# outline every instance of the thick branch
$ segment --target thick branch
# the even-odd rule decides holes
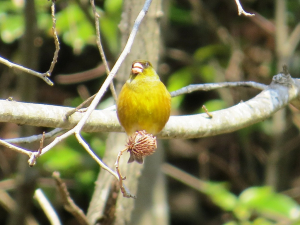
[[[300,101],[298,96],[300,88],[300,83],[299,79],[294,79],[290,78],[286,81],[286,76],[282,74],[274,76],[272,84],[265,90],[252,99],[238,104],[229,108],[217,111],[211,113],[213,117],[211,118],[205,113],[201,114],[181,116],[171,116],[166,126],[158,136],[160,138],[196,138],[217,135],[234,131],[264,120],[274,114],[275,112],[284,107],[290,102],[297,107]],[[67,129],[74,127],[83,116],[81,113],[77,112],[70,116],[69,120],[64,120],[66,113],[73,108],[56,106],[16,102],[4,100],[0,100],[0,122],[8,122],[33,126],[50,127],[57,127]],[[119,124],[115,111],[95,110],[92,114],[83,128],[84,132],[121,132],[122,128]]]

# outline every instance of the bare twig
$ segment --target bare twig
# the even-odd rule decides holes
[[[88,105],[92,102],[96,95],[95,93],[94,95],[90,97],[83,102],[75,108],[67,112],[65,116],[67,120],[72,114],[73,114],[78,111],[84,107]]]
[[[17,143],[30,143],[41,140],[44,136],[45,139],[50,138],[63,131],[65,129],[59,128],[57,128],[49,132],[38,135],[35,135],[27,137],[17,138],[9,139],[5,139],[4,141],[12,144],[12,143],[16,144]]]
[[[199,179],[169,164],[165,163],[162,166],[162,172],[171,177],[183,183],[192,188],[201,192],[204,192],[207,186],[206,182]]]
[[[123,197],[134,198],[136,197],[132,195],[131,195],[124,185],[123,184],[123,180],[124,180],[127,178],[122,176],[120,171],[119,168],[119,164],[120,158],[124,152],[128,150],[128,147],[124,148],[126,149],[121,150],[118,154],[117,159],[115,164],[117,175],[118,173],[119,180],[118,178],[119,182],[119,184],[122,194],[123,192]]]
[[[294,29],[289,38],[287,43],[285,44],[286,48],[285,46],[286,55],[291,56],[294,52],[299,43],[300,39],[300,23],[298,23],[296,27]]]
[[[68,118],[73,114],[76,112],[86,112],[86,109],[88,108],[82,108],[85,107],[90,104],[96,95],[95,93],[94,95],[90,97],[83,102],[75,108],[71,110],[66,113],[65,117]],[[109,107],[102,110],[108,111],[112,111],[116,110],[116,106],[114,105],[113,105]]]
[[[36,191],[35,189],[34,197],[38,202],[46,215],[48,219],[52,225],[60,225],[61,223],[59,219],[57,214],[53,208],[51,204],[44,194],[41,189],[37,189]]]
[[[75,130],[71,132],[80,132],[86,121],[89,117],[92,112],[96,107],[98,103],[107,89],[110,83],[126,57],[130,51],[132,45],[138,30],[140,24],[142,20],[146,14],[152,1],[153,0],[147,0],[145,3],[143,8],[135,21],[133,28],[126,44],[120,56],[111,71],[107,78],[96,95],[93,101],[89,107],[87,111],[81,120],[73,130]]]
[[[53,27],[52,28],[54,33],[54,37],[56,49],[54,55],[53,60],[51,64],[50,68],[47,72],[43,73],[40,73],[30,69],[11,62],[1,57],[0,58],[0,63],[1,63],[11,68],[14,68],[30,74],[38,77],[44,80],[48,85],[53,86],[53,82],[47,77],[50,77],[55,65],[56,64],[59,50],[59,43],[56,30],[55,28],[56,24],[55,13],[55,1],[53,0],[51,8],[52,14]]]
[[[1,57],[0,58],[0,63],[1,63],[11,68],[15,68],[19,70],[30,74],[38,77],[44,80],[48,85],[53,86],[53,82],[48,78],[50,75],[48,72],[44,73],[40,73],[30,69],[11,62]]]
[[[28,155],[29,157],[31,156],[33,152],[22,148],[18,147],[6,142],[7,141],[0,140],[0,145],[2,145],[10,149],[18,152],[24,154]]]
[[[89,223],[84,213],[74,202],[70,196],[65,183],[61,180],[59,172],[53,172],[52,176],[55,180],[59,191],[62,198],[62,201],[64,205],[64,208],[74,216],[78,221],[81,225],[89,225]]]
[[[14,200],[7,192],[2,189],[0,189],[0,204],[6,211],[11,212],[14,210],[15,210],[16,206],[16,202]]]
[[[236,4],[238,8],[238,14],[241,15],[249,16],[253,16],[256,14],[249,13],[245,11],[244,10],[239,0],[235,0]]]
[[[43,148],[45,136],[45,132],[43,132],[42,137],[40,141],[40,148],[39,146],[37,157],[39,157]]]
[[[56,63],[57,63],[58,54],[60,49],[60,44],[58,38],[57,32],[56,30],[56,26],[55,9],[55,0],[52,0],[51,13],[52,17],[52,21],[53,25],[52,28],[54,37],[55,49],[54,55],[49,69],[47,73],[50,76],[52,73]]]
[[[101,41],[100,26],[99,21],[99,17],[100,17],[96,10],[96,9],[95,5],[94,0],[90,0],[92,6],[95,19],[95,24],[97,36],[96,42],[103,62],[105,66],[107,75],[111,72],[110,71],[108,63],[106,59],[106,58]],[[112,80],[110,84],[110,89],[112,93],[113,99],[114,97],[115,102],[117,102],[117,96],[115,88]]]
[[[66,85],[72,84],[76,84],[84,82],[95,79],[101,77],[105,75],[105,65],[102,63],[95,68],[81,72],[70,74],[59,74],[55,76],[55,82],[59,84],[68,84]]]
[[[213,118],[213,115],[210,113],[209,112],[205,106],[204,104],[202,107],[202,108],[210,118]]]
[[[209,91],[220,88],[231,87],[252,87],[260,90],[264,90],[269,86],[264,84],[254,82],[252,81],[242,81],[240,82],[229,82],[215,83],[197,84],[189,85],[178,90],[171,92],[171,96],[173,97],[184,94],[189,93],[196,91]]]
[[[83,139],[79,133],[75,133],[75,135],[78,141],[85,149],[96,162],[104,169],[109,172],[118,179],[119,178],[117,174],[110,168],[102,162],[92,150],[89,146]]]

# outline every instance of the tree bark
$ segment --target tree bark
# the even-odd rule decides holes
[[[96,184],[95,191],[87,215],[91,224],[95,224],[97,221],[101,224],[128,224],[131,219],[131,214],[134,207],[135,200],[131,198],[125,198],[119,193],[118,186],[114,177],[102,170],[99,174]],[[154,0],[146,16],[141,24],[130,53],[125,60],[118,73],[117,78],[117,90],[118,92],[129,76],[132,61],[136,59],[146,59],[152,62],[153,66],[156,68],[159,56],[159,45],[160,41],[159,22],[157,15],[161,12],[161,0]],[[125,0],[123,7],[122,20],[120,26],[122,37],[122,46],[124,46],[132,29],[134,22],[138,14],[143,7],[144,1],[138,0]],[[131,194],[136,195],[138,184],[138,179],[144,166],[136,163],[127,164],[128,153],[124,155],[121,159],[120,166],[121,173],[126,176],[125,184]],[[119,151],[125,147],[126,139],[125,134],[116,134],[111,133],[107,141],[107,146],[104,161],[108,166],[113,167]],[[143,196],[137,196],[139,199]]]
[[[16,210],[11,213],[8,225],[22,225],[28,223],[27,217],[30,214],[33,202],[32,202],[37,176],[37,172],[35,168],[29,168],[27,161],[29,159],[24,155],[20,154],[18,158],[18,170],[16,196]],[[21,40],[21,50],[22,62],[21,64],[28,68],[36,70],[38,63],[38,50],[34,43],[34,41],[38,34],[37,22],[35,6],[35,0],[30,1],[25,1],[24,11],[25,31],[24,35]],[[28,102],[35,102],[37,86],[37,78],[33,76],[29,76],[20,71],[21,75],[18,79],[17,92],[18,90],[18,98],[23,101]],[[36,127],[20,127],[20,136],[25,136],[34,135]],[[31,144],[25,146],[30,148]]]

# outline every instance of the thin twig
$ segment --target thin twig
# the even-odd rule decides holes
[[[38,152],[32,152],[32,154],[30,154],[30,157],[28,161],[30,167],[36,164],[36,162],[37,158],[49,151],[52,148],[57,144],[71,135],[74,134],[74,128],[70,130],[62,135],[55,138],[52,142],[42,149],[41,154],[38,154]]]
[[[210,113],[209,112],[205,106],[204,104],[202,107],[202,108],[210,118],[213,118],[213,115]]]
[[[14,69],[14,68],[19,70],[30,74],[38,77],[44,80],[48,85],[53,86],[53,83],[48,77],[51,75],[47,73],[49,72],[44,73],[40,73],[25,67],[19,65],[11,62],[5,59],[0,56],[0,63],[1,63],[9,67]]]
[[[294,29],[290,36],[286,45],[287,45],[285,52],[286,51],[287,51],[286,55],[290,56],[293,55],[294,52],[299,43],[300,39],[300,23],[298,23],[296,27]]]
[[[37,152],[38,152],[37,157],[39,157],[42,151],[44,145],[45,133],[46,132],[43,132],[42,137],[40,141],[40,146]]]
[[[239,0],[235,0],[236,4],[238,8],[238,15],[253,16],[255,16],[255,14],[249,13],[245,11],[244,10]]]
[[[24,154],[28,155],[29,157],[31,156],[33,152],[19,147],[15,146],[0,139],[0,145],[2,145],[10,149],[18,152]]]
[[[240,82],[229,82],[213,83],[199,84],[195,84],[189,85],[178,90],[171,92],[171,96],[173,97],[184,94],[189,93],[196,91],[209,91],[220,88],[231,87],[252,87],[260,90],[264,90],[269,86],[264,84],[254,82],[252,81],[242,81]]]
[[[69,74],[59,74],[55,76],[55,82],[59,84],[64,84],[68,85],[72,84],[76,84],[99,78],[106,75],[105,70],[106,72],[104,63],[100,63],[98,66],[92,69],[81,72]]]
[[[146,14],[152,1],[153,0],[146,0],[146,1],[143,8],[140,12],[136,19],[129,37],[127,42],[120,56],[116,62],[110,73],[98,92],[95,97],[93,101],[89,107],[87,111],[79,123],[73,128],[74,132],[80,132],[80,131],[86,122],[92,112],[96,107],[98,103],[103,96],[113,78],[119,69],[126,57],[129,53],[136,35],[140,24],[141,24],[142,20]]]
[[[12,144],[12,143],[16,144],[17,143],[31,143],[36,141],[40,141],[43,137],[43,135],[45,139],[50,138],[63,131],[65,129],[59,128],[57,128],[53,130],[44,134],[35,135],[27,137],[17,138],[9,139],[5,139],[4,141]]]
[[[37,189],[36,191],[35,189],[34,197],[38,202],[46,215],[51,224],[56,225],[60,225],[61,223],[59,219],[57,214],[53,208],[51,204],[44,194],[41,189]]]
[[[44,80],[48,85],[53,86],[53,82],[47,77],[50,77],[55,65],[57,61],[59,49],[60,49],[59,44],[58,38],[56,30],[55,7],[55,1],[53,0],[52,3],[51,9],[52,15],[52,20],[53,24],[52,28],[54,35],[55,46],[56,48],[54,55],[53,60],[48,71],[44,73],[40,73],[30,69],[11,62],[1,57],[0,58],[0,63],[1,63],[11,68],[14,68],[19,70],[30,74],[38,77]]]
[[[95,93],[94,95],[90,97],[83,102],[75,108],[67,112],[65,116],[67,120],[72,114],[73,114],[81,109],[87,105],[88,105],[92,102],[96,95]]]
[[[109,75],[110,71],[108,63],[106,59],[106,57],[103,48],[101,40],[100,27],[99,21],[99,17],[100,17],[96,10],[96,6],[95,5],[94,0],[90,0],[92,6],[95,19],[95,24],[97,36],[96,42],[101,56],[103,62],[105,66],[107,75]],[[112,80],[110,84],[110,89],[112,93],[113,99],[114,97],[115,102],[117,102],[117,96],[115,88]]]
[[[92,150],[89,146],[83,139],[79,133],[75,133],[75,135],[78,141],[85,149],[96,162],[104,169],[109,172],[113,175],[118,179],[119,178],[118,176],[115,172],[102,162]]]
[[[12,211],[16,210],[16,203],[12,197],[8,194],[8,192],[2,189],[0,189],[0,204],[5,210],[9,212],[14,212]]]
[[[52,0],[51,13],[52,17],[52,21],[53,25],[52,28],[54,37],[55,49],[54,55],[49,69],[47,73],[49,74],[49,77],[52,73],[54,68],[56,63],[57,63],[58,54],[60,49],[60,44],[58,38],[57,32],[56,30],[56,26],[55,9],[55,0]]]
[[[207,183],[175,167],[167,163],[164,163],[162,166],[162,172],[167,175],[183,183],[192,188],[201,192],[205,192],[205,190],[207,187]]]
[[[81,225],[89,225],[88,219],[86,217],[84,213],[74,202],[70,196],[65,183],[61,180],[59,172],[53,172],[52,176],[55,180],[59,191],[62,198],[63,204],[64,204],[64,208],[74,216]]]
[[[123,179],[124,180],[127,178],[122,176],[120,171],[119,168],[119,164],[120,158],[124,152],[128,150],[128,147],[124,148],[126,149],[121,150],[118,154],[117,159],[115,164],[116,170],[117,173],[119,178],[118,181],[119,179],[119,184],[121,191],[123,195],[123,197],[131,198],[135,198],[135,196],[130,194],[129,192],[126,188],[123,183]]]

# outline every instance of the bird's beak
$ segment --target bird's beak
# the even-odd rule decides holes
[[[143,67],[141,63],[136,62],[136,64],[135,62],[132,66],[131,72],[134,74],[138,74],[143,72]]]

